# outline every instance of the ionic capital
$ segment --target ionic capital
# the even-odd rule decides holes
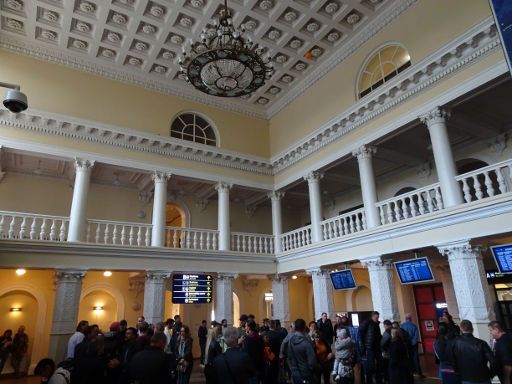
[[[86,274],[86,270],[56,270],[55,275],[57,283],[62,282],[78,283],[84,278]]]
[[[352,155],[358,159],[359,160],[372,158],[375,154],[377,150],[377,147],[370,145],[366,145],[366,144],[361,146],[352,152]]]
[[[283,191],[272,191],[267,194],[268,198],[272,201],[279,201],[285,196],[285,192]]]
[[[429,112],[419,117],[421,122],[429,127],[434,124],[439,123],[445,123],[448,118],[450,117],[450,113],[449,111],[445,109],[440,107],[436,107],[436,108]]]
[[[482,254],[481,254],[484,249],[484,247],[477,245],[471,245],[469,240],[464,240],[460,241],[441,245],[436,246],[442,255],[447,256],[449,261],[467,259],[482,259]]]
[[[362,266],[366,268],[370,271],[377,270],[390,269],[391,267],[391,262],[387,260],[385,260],[380,256],[376,256],[378,257],[373,257],[365,259],[361,259],[360,262]]]
[[[320,278],[324,277],[329,273],[320,267],[313,267],[315,268],[310,268],[305,270],[307,274],[313,278]]]
[[[159,171],[154,171],[154,172],[151,176],[152,180],[156,183],[158,183],[167,182],[170,178],[172,173]]]
[[[238,273],[218,273],[216,277],[216,280],[226,281],[227,282],[232,281],[238,277]]]
[[[156,282],[160,281],[164,281],[170,277],[171,276],[171,272],[167,271],[146,271],[146,281],[154,281]]]
[[[275,274],[273,275],[269,275],[268,278],[274,282],[277,283],[284,283],[289,280],[289,276],[281,274]]]
[[[219,192],[227,192],[232,188],[233,184],[225,182],[220,182],[215,185],[215,190]]]
[[[324,174],[321,172],[317,171],[313,171],[308,173],[304,176],[304,180],[308,182],[309,183],[319,182],[322,178],[323,180]]]
[[[88,171],[92,169],[95,163],[95,161],[93,160],[83,159],[76,157],[75,158],[75,169],[77,172],[82,171]]]

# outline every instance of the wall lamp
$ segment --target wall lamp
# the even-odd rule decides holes
[[[18,113],[23,111],[27,109],[28,105],[27,96],[20,91],[20,86],[15,84],[0,82],[0,87],[11,89],[4,95],[3,105],[11,112],[14,113]]]
[[[103,311],[104,307],[99,305],[98,306],[94,306],[93,309],[93,310],[98,311]]]
[[[11,307],[10,310],[10,312],[21,312],[22,310],[22,308],[20,307]]]

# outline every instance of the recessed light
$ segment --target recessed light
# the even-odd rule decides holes
[[[108,277],[112,276],[112,272],[110,271],[106,271],[102,274],[106,277]]]
[[[26,270],[22,268],[20,268],[15,271],[15,272],[18,276],[22,276],[22,275],[26,274]]]

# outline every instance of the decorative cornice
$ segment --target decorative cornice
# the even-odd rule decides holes
[[[500,42],[492,18],[488,18],[459,37],[420,62],[400,74],[375,91],[366,96],[303,139],[272,158],[273,174],[278,174],[294,164],[378,117],[418,94],[436,85],[441,81],[457,72],[461,71],[500,46]]]
[[[62,52],[58,52],[46,48],[42,46],[29,43],[4,34],[0,36],[0,48],[43,61],[61,65],[99,76],[141,87],[164,94],[176,96],[197,103],[208,105],[232,112],[237,112],[250,116],[260,118],[268,118],[264,108],[246,103],[233,101],[227,102],[223,98],[210,97],[190,87],[179,87],[174,84],[171,86],[146,74],[135,73],[117,68],[112,68]]]
[[[295,99],[300,96],[335,67],[349,57],[361,47],[365,43],[373,37],[418,0],[398,0],[396,4],[390,7],[377,17],[374,23],[363,29],[351,39],[351,41],[321,64],[310,74],[283,97],[272,104],[267,111],[267,118],[272,118]]]
[[[14,115],[5,109],[0,109],[0,125],[46,134],[50,134],[123,148],[162,155],[181,159],[188,160],[267,175],[271,175],[271,166],[267,159],[220,149],[216,147],[203,145],[146,133],[84,120],[32,110]]]

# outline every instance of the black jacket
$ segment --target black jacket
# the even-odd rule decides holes
[[[482,340],[475,338],[472,334],[466,333],[455,341],[454,350],[454,361],[456,371],[460,374],[462,381],[479,382],[483,382],[487,381],[494,376],[493,371],[495,366],[493,353],[488,344]],[[491,368],[487,367],[489,362]]]
[[[215,374],[215,379],[217,384],[248,384],[250,379],[254,376],[256,372],[253,364],[248,354],[237,348],[229,348],[226,352],[216,357],[213,362],[213,366]]]
[[[176,360],[172,354],[168,354],[156,347],[150,347],[137,353],[136,353],[131,360],[129,364],[129,376],[132,381],[136,380],[143,384],[168,384],[171,380],[172,377],[171,372],[176,369]]]
[[[332,323],[330,319],[325,319],[327,320],[323,323],[321,318],[317,322],[318,330],[318,334],[320,338],[330,346],[333,342],[334,335],[334,331]]]
[[[359,328],[359,343],[361,352],[364,356],[369,349],[376,353],[380,354],[381,344],[380,346],[382,336],[380,331],[379,322],[375,322],[371,319],[368,319],[363,322]]]

